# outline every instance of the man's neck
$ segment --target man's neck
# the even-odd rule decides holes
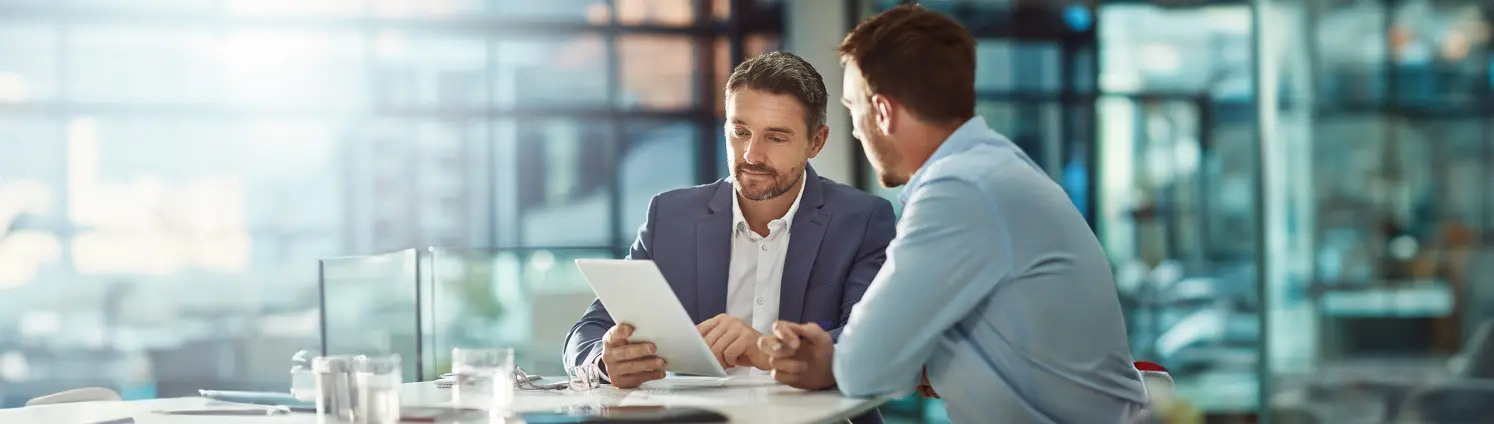
[[[903,163],[908,169],[899,170],[910,177],[925,164],[933,155],[963,124],[962,122],[949,124],[923,124],[914,131],[910,145],[914,147]]]
[[[769,232],[768,223],[776,219],[784,218],[798,197],[802,195],[802,188],[805,183],[804,178],[800,178],[798,182],[785,194],[769,199],[760,201],[747,199],[739,193],[734,193],[738,200],[743,217],[752,231],[762,236],[767,236]]]

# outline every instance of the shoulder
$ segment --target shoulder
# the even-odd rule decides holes
[[[722,186],[730,186],[729,182],[723,179],[712,183],[669,190],[655,195],[652,200],[652,208],[662,212],[667,211],[691,211],[706,208],[713,197]]]
[[[830,208],[838,213],[843,212],[857,213],[863,215],[868,215],[873,211],[880,208],[891,210],[891,205],[888,200],[870,193],[845,185],[824,177],[818,177],[822,185],[825,207]]]

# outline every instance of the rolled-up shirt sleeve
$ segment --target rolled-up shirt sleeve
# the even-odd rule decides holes
[[[898,237],[889,244],[886,262],[851,315],[838,340],[833,361],[833,371],[840,391],[849,396],[872,396],[902,394],[912,391],[918,383],[921,369],[932,353],[935,341],[985,299],[1011,267],[1010,239],[994,211],[997,205],[969,182],[953,178],[943,178],[924,182],[911,190],[897,229]]]

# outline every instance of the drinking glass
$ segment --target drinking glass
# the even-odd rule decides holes
[[[494,412],[500,412],[511,404],[515,385],[513,377],[514,364],[513,349],[486,348],[480,349],[454,348],[452,355],[452,372],[456,381],[454,387],[454,396],[457,404],[466,407],[486,408]]]
[[[383,356],[356,356],[353,362],[355,392],[360,396],[356,404],[358,408],[357,421],[361,424],[396,424],[400,422],[400,387],[402,383],[401,357],[397,354]]]

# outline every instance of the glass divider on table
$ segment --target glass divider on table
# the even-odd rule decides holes
[[[320,263],[319,284],[322,355],[365,355],[398,354],[405,358],[420,358],[423,347],[419,322],[418,255],[414,248],[385,254],[321,259]],[[405,361],[402,365],[402,380],[417,381],[422,377],[417,361]]]
[[[513,348],[514,364],[536,375],[559,378],[566,374],[561,358],[566,334],[596,297],[572,263],[579,258],[617,258],[611,247],[433,248],[428,249],[429,265],[422,268],[422,296],[429,292],[429,299],[422,299],[421,325],[430,334],[424,338],[422,350],[430,353],[432,363],[425,366],[428,376],[438,376],[452,371],[452,348],[468,346],[507,346]]]

